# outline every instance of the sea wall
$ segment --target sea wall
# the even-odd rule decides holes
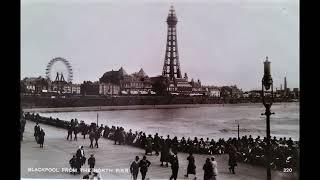
[[[168,96],[130,96],[108,97],[104,97],[100,96],[94,97],[80,96],[82,97],[57,98],[53,98],[37,96],[21,96],[21,104],[22,108],[53,108],[76,107],[84,107],[107,106],[122,106],[145,105],[160,105],[195,104],[225,104],[248,103],[261,103],[261,98],[255,98],[247,99],[249,98],[235,99],[228,98],[226,99],[221,99],[205,97],[190,97]],[[289,102],[289,100],[277,99],[276,98],[275,102]]]

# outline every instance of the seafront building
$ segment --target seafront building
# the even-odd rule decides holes
[[[153,93],[152,90],[151,80],[147,74],[146,74],[142,68],[137,72],[130,74],[130,75],[121,67],[118,71],[114,71],[114,70],[104,73],[102,77],[99,80],[100,85],[99,90],[99,94],[104,95],[145,95]]]
[[[25,94],[34,95],[45,95],[66,94],[75,94],[79,95],[80,93],[80,84],[67,83],[64,79],[62,74],[57,74],[56,80],[52,81],[41,76],[37,77],[29,77],[25,78],[20,82],[21,86],[21,92]]]
[[[44,78],[40,76],[38,77],[27,77],[22,80],[20,84],[21,84],[21,92],[27,94],[41,94],[43,90],[47,91],[49,89],[49,85],[48,81]]]
[[[216,86],[202,86],[206,92],[206,95],[210,97],[212,97],[219,98],[220,96],[220,87]]]

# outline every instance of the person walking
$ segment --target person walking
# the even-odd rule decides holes
[[[215,161],[215,157],[213,156],[212,155],[211,160],[213,171],[213,178],[211,179],[216,180],[217,180],[218,171],[217,166],[217,162]]]
[[[145,156],[144,155],[142,161],[141,159],[139,163],[140,171],[142,176],[142,180],[144,180],[146,176],[146,174],[148,170],[148,168],[151,164],[151,162],[145,158],[147,157]]]
[[[40,145],[41,148],[43,148],[44,139],[45,133],[43,129],[41,128],[40,132],[39,133],[39,137],[38,141]]]
[[[34,128],[34,136],[37,143],[38,143],[38,136],[40,131],[40,127],[38,122],[36,122],[36,124]]]
[[[95,133],[92,129],[89,134],[90,144],[90,146],[88,147],[93,148],[93,142],[95,138]]]
[[[68,133],[67,138],[68,141],[69,139],[70,136],[70,141],[72,141],[72,131],[73,129],[71,124],[69,124],[67,128]]]
[[[82,156],[81,150],[81,146],[80,145],[76,152],[76,156],[77,158],[81,158]]]
[[[73,129],[74,135],[74,140],[77,141],[77,135],[79,131],[79,127],[78,123],[76,123]]]
[[[90,170],[90,172],[92,172],[94,168],[95,164],[95,159],[94,154],[91,154],[90,158],[88,159],[88,163]]]
[[[163,162],[166,162],[166,167],[168,167],[169,155],[169,149],[170,151],[169,146],[164,140],[162,140],[161,144],[162,142],[161,150],[161,154],[160,158],[161,164],[160,166],[164,166]]]
[[[86,159],[85,156],[83,146],[79,146],[79,148],[76,153],[77,160],[80,162],[80,166],[83,166],[81,165],[85,164]]]
[[[95,147],[99,148],[98,147],[98,141],[101,136],[101,134],[99,130],[96,130],[94,135],[95,143]]]
[[[236,157],[236,150],[233,148],[232,147],[229,153],[229,162],[228,160],[229,169],[230,173],[235,174],[235,166],[237,166]]]
[[[204,180],[212,180],[213,178],[213,167],[211,162],[209,158],[207,158],[205,163],[203,167],[204,173]]]
[[[171,174],[170,180],[174,179],[175,180],[177,179],[178,174],[179,164],[178,159],[177,152],[175,151],[173,156],[172,157],[170,162],[171,164],[172,176]]]
[[[76,166],[77,161],[76,163],[77,160],[75,155],[73,155],[73,157],[69,160],[69,164],[70,164],[72,170],[69,172],[75,175],[76,174],[75,170],[77,167],[76,168],[77,164]]]
[[[156,157],[157,156],[159,155],[160,143],[160,137],[159,137],[157,132],[154,136],[153,143],[154,141],[154,148]]]
[[[80,133],[81,131],[81,135],[83,135],[83,139],[85,139],[85,135],[87,134],[87,130],[88,128],[86,124],[85,125],[84,121],[81,121],[79,125],[79,129],[78,129]]]
[[[81,172],[81,169],[82,163],[80,158],[76,157],[75,164],[75,168],[78,174],[82,173]]]
[[[195,177],[196,180],[196,169],[195,160],[192,152],[189,152],[189,156],[187,158],[188,162],[187,171],[187,175],[186,173],[185,177],[188,177],[189,174],[193,174]]]
[[[138,175],[139,171],[139,156],[136,156],[134,161],[131,163],[130,168],[130,173],[132,174],[133,178],[133,180],[137,180]]]

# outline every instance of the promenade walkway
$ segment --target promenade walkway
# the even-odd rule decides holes
[[[84,146],[85,153],[87,158],[93,153],[96,159],[96,168],[104,169],[108,172],[100,172],[102,179],[131,179],[131,174],[126,172],[134,158],[137,154],[141,159],[145,150],[126,145],[114,145],[112,141],[102,138],[99,141],[99,148],[90,149],[88,135],[85,140],[82,136],[78,136],[78,141],[67,141],[66,138],[67,133],[65,129],[60,129],[52,126],[41,124],[40,125],[44,130],[46,134],[45,137],[44,148],[40,148],[38,144],[35,141],[33,134],[33,128],[36,124],[31,121],[27,121],[24,134],[24,139],[21,143],[21,177],[24,178],[51,179],[80,179],[87,173],[83,172],[79,175],[73,175],[67,172],[62,172],[62,168],[70,168],[69,160],[75,153],[78,147],[82,145]],[[221,155],[216,156],[219,174],[218,176],[219,180],[260,180],[266,179],[266,172],[265,168],[239,163],[236,169],[236,174],[230,174],[228,168],[228,155]],[[147,156],[147,159],[152,163],[147,174],[147,178],[152,179],[169,179],[171,172],[170,165],[168,168],[160,166],[159,156]],[[180,166],[178,176],[179,179],[189,179],[184,177],[187,167],[187,159],[188,154],[184,153],[179,153],[178,156]],[[272,171],[272,180],[294,180],[298,178],[296,173],[285,173],[278,171]],[[197,179],[203,179],[203,172],[202,167],[208,155],[197,155],[196,153],[195,158],[197,169]],[[28,172],[28,168],[57,168],[58,172]],[[82,168],[89,168],[86,163]],[[141,179],[141,174],[139,174],[138,179]],[[192,175],[188,178],[191,179]]]

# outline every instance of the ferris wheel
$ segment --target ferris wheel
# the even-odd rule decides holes
[[[53,59],[48,63],[46,70],[46,75],[47,79],[51,80],[50,75],[51,77],[51,71],[54,64],[58,62],[62,62],[66,68],[67,72],[67,82],[70,83],[72,82],[73,77],[73,73],[71,64],[65,59],[60,57],[57,57]]]

